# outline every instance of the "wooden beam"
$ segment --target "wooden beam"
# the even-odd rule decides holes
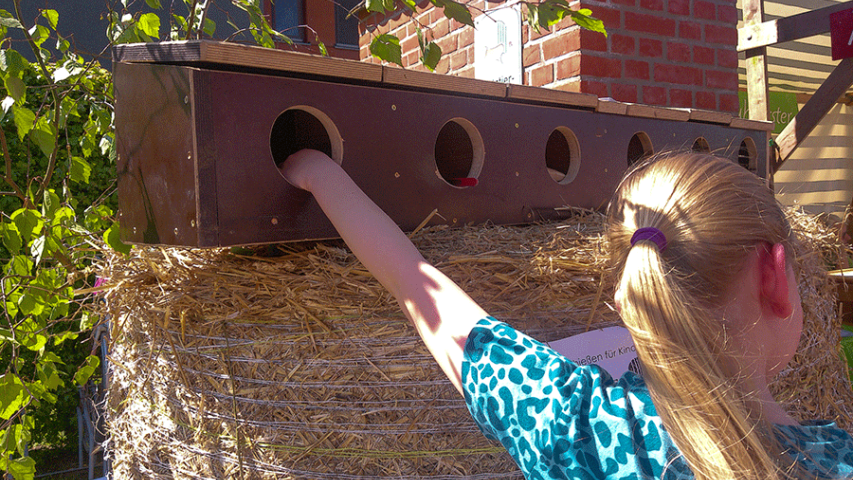
[[[766,47],[752,48],[746,52],[746,71],[747,91],[749,110],[749,120],[767,121],[769,116]],[[763,0],[744,0],[742,7],[745,28],[762,23],[764,16],[764,7]],[[768,154],[764,159],[759,159],[758,167],[762,169],[768,185],[772,184],[772,176],[770,166],[772,157]]]
[[[847,1],[822,8],[765,22],[746,23],[746,4],[744,8],[745,25],[738,32],[738,51],[746,51],[752,49],[800,39],[829,32],[830,26],[829,17],[832,13],[853,8],[853,1]]]
[[[812,130],[853,84],[853,58],[846,58],[841,61],[825,81],[789,124],[785,127],[776,140],[779,150],[778,160],[774,165],[771,173],[775,173],[782,164],[787,160],[803,139],[805,139]]]

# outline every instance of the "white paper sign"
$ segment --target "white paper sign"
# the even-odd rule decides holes
[[[488,12],[475,18],[475,78],[480,79],[505,83],[522,84],[522,52],[521,17],[519,5],[509,8],[501,8]]]
[[[633,341],[628,330],[623,327],[609,327],[565,338],[557,341],[549,342],[549,346],[553,349],[581,366],[595,364],[606,370],[614,379],[618,379],[627,371],[632,371],[640,375],[640,367]]]

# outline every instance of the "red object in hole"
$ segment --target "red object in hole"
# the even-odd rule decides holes
[[[451,180],[451,184],[458,187],[463,187],[476,186],[478,183],[478,179],[469,177],[467,178],[455,178]]]

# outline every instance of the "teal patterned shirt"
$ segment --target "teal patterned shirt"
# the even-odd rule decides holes
[[[465,400],[473,417],[487,437],[502,442],[527,479],[664,479],[669,480],[692,479],[693,474],[664,429],[642,378],[628,371],[616,382],[607,372],[595,365],[580,366],[541,343],[488,316],[479,321],[468,337],[462,371]],[[798,426],[779,426],[780,441],[815,478],[853,478],[853,438],[845,431],[828,422]]]

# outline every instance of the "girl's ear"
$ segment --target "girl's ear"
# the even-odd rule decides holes
[[[780,318],[787,318],[794,312],[789,295],[789,286],[787,274],[787,261],[785,249],[782,244],[765,244],[757,248],[761,274],[760,279],[762,307],[770,309],[774,315]]]

